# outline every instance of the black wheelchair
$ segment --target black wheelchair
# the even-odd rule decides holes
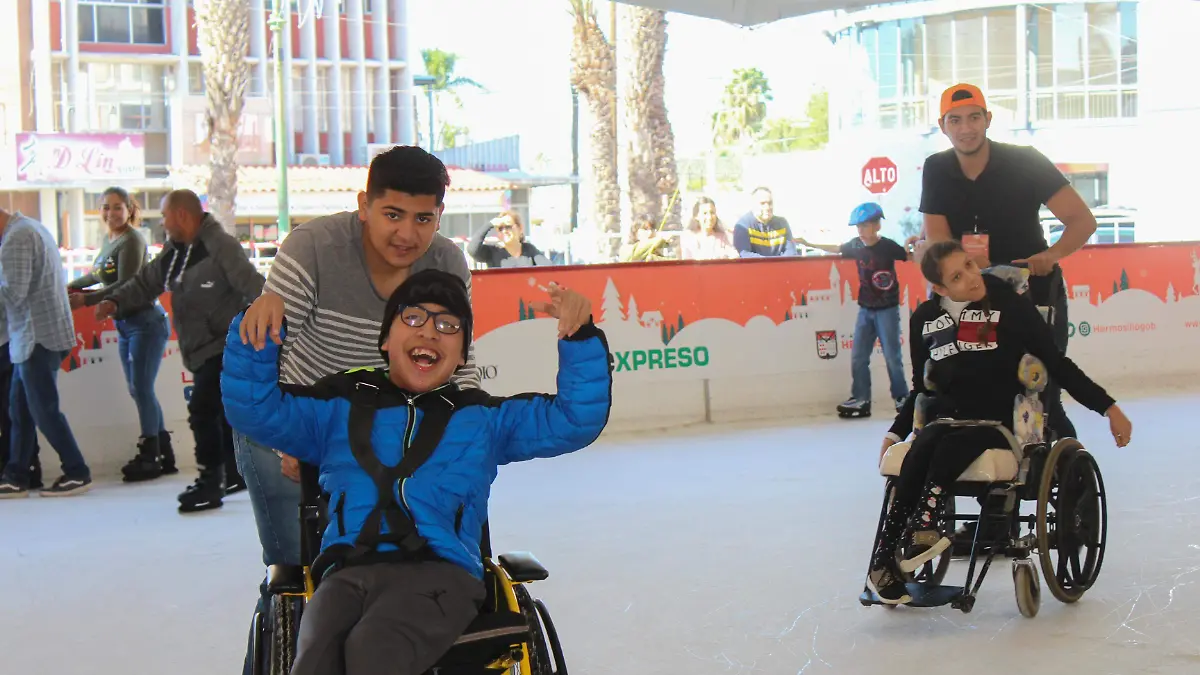
[[[479,614],[453,646],[430,671],[428,675],[482,675],[504,672],[526,675],[567,675],[567,667],[556,629],[544,602],[531,596],[527,585],[547,579],[550,574],[532,554],[525,552],[500,554],[493,561],[488,526],[485,522],[481,539],[486,597]],[[327,522],[327,498],[319,491],[317,467],[302,465],[302,497],[300,509],[302,566],[275,565],[268,569],[269,607],[254,619],[253,671],[254,675],[288,675],[294,661],[299,625],[306,604],[316,589],[310,570],[320,550],[321,535]]]
[[[977,497],[981,506],[979,514],[957,514],[954,499],[949,499],[939,530],[951,537],[957,522],[965,523],[973,534],[965,556],[968,562],[964,585],[942,585],[955,550],[952,546],[904,578],[913,607],[950,606],[965,613],[971,612],[983,580],[995,556],[1011,558],[1017,605],[1022,616],[1035,617],[1040,607],[1041,583],[1032,557],[1036,555],[1050,593],[1062,603],[1076,603],[1094,584],[1102,567],[1107,539],[1107,499],[1099,465],[1076,438],[1062,438],[1051,444],[1049,426],[1043,412],[1048,378],[1041,362],[1027,355],[1022,377],[1028,395],[1041,401],[1036,410],[1016,410],[1014,429],[1041,429],[1033,443],[1022,443],[1009,429],[994,421],[937,419],[921,427],[991,427],[1008,445],[987,450],[960,475],[953,489],[953,497]],[[880,462],[880,474],[886,478],[883,504],[873,546],[878,543],[904,459],[911,445],[904,441],[890,447]],[[884,603],[866,587],[859,600],[864,607]],[[1052,308],[1038,307],[1048,322],[1054,320]],[[902,537],[896,559],[907,558]],[[1022,505],[1031,501],[1032,511],[1023,514]]]

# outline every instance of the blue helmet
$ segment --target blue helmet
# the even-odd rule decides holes
[[[849,224],[852,226],[857,226],[869,222],[883,219],[884,215],[881,206],[873,202],[868,202],[859,205],[852,211]]]

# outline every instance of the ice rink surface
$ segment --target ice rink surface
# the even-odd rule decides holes
[[[1018,615],[1008,561],[994,563],[971,615],[949,609],[863,608],[857,603],[883,490],[875,466],[880,440],[890,420],[842,421],[830,418],[767,428],[708,427],[677,433],[608,440],[576,455],[503,468],[491,500],[495,550],[533,550],[552,575],[532,589],[547,601],[563,639],[573,675],[822,674],[996,673],[1200,674],[1200,439],[1200,395],[1129,400],[1122,405],[1135,424],[1134,444],[1117,451],[1101,417],[1069,405],[1083,440],[1097,457],[1109,490],[1109,549],[1098,584],[1075,606],[1060,605],[1043,587],[1042,612],[1033,620]],[[178,477],[136,487],[107,482],[83,498],[0,501],[0,672],[4,675],[228,675],[238,674],[261,565],[248,497],[237,494],[219,511],[185,517],[175,513],[175,495],[188,480]],[[954,563],[947,584],[965,575],[965,563]]]

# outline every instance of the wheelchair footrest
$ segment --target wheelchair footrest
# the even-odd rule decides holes
[[[907,583],[906,587],[912,599],[907,605],[913,607],[938,607],[947,605],[964,592],[964,588],[960,586],[933,586],[915,583]],[[865,589],[860,598],[860,602],[864,605],[873,605],[884,604],[880,598],[868,589]]]
[[[268,591],[273,594],[300,594],[306,592],[306,585],[305,572],[303,566],[289,565],[273,565],[268,568]]]
[[[498,561],[500,565],[515,582],[522,583],[541,581],[548,578],[549,573],[541,563],[530,552],[510,552],[498,556]]]

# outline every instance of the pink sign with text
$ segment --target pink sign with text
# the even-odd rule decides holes
[[[17,147],[17,180],[32,182],[56,182],[141,179],[145,177],[145,152],[143,135],[134,133],[108,134],[66,134],[20,133],[16,135]]]

